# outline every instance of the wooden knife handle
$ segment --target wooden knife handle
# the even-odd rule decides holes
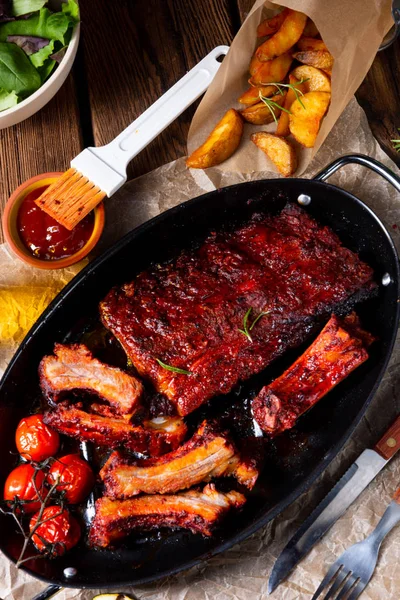
[[[384,458],[388,460],[392,458],[400,448],[400,415],[392,424],[388,430],[376,445],[375,444],[374,450],[380,454]]]

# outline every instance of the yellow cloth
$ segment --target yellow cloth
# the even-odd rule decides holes
[[[51,301],[63,286],[58,287],[31,286],[23,287],[0,288],[0,344],[8,344],[11,342],[20,342],[31,327]]]

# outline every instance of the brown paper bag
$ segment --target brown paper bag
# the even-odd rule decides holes
[[[276,14],[284,6],[303,12],[314,21],[335,61],[332,76],[332,95],[330,107],[324,119],[314,149],[305,149],[296,144],[299,162],[296,175],[303,173],[369,70],[381,42],[392,25],[391,8],[391,0],[286,0],[272,1],[256,0],[250,13],[232,43],[231,48],[197,110],[192,121],[188,137],[188,149],[189,153],[202,144],[215,125],[229,108],[244,108],[236,100],[248,87],[248,68],[251,57],[260,41],[256,38],[256,29],[262,19]],[[265,130],[273,132],[276,127],[274,123],[263,127],[246,124],[241,144],[235,154],[215,169],[224,172],[234,172],[249,173],[268,170],[268,161],[265,156],[250,140],[250,134],[256,131]]]

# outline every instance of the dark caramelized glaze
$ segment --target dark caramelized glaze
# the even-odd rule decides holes
[[[231,233],[213,234],[196,252],[184,252],[173,262],[152,268],[140,274],[133,282],[112,290],[100,306],[102,320],[122,344],[137,370],[176,405],[180,415],[187,415],[216,394],[227,394],[239,380],[243,380],[260,371],[289,348],[298,346],[309,336],[320,319],[327,318],[332,311],[350,307],[358,300],[371,294],[375,287],[372,270],[351,251],[343,247],[337,236],[328,228],[322,227],[301,209],[293,205],[288,205],[279,215],[271,217],[256,216],[246,225]],[[268,313],[258,320],[251,332],[251,340],[239,330],[244,328],[244,317],[250,308],[249,326],[262,310]],[[181,374],[162,368],[157,359],[170,366],[186,370],[190,374]]]
[[[334,314],[311,346],[279,377],[263,388],[252,404],[254,415],[261,428],[270,435],[275,435],[293,427],[298,417],[306,411],[344,379],[368,358],[368,353],[366,349],[375,339],[372,335],[361,328],[357,314],[353,313],[341,320]]]

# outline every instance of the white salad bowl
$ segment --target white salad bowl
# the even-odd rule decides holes
[[[62,86],[70,72],[78,49],[80,34],[80,22],[75,27],[69,44],[66,52],[62,60],[48,80],[34,93],[16,105],[6,110],[0,112],[0,130],[16,124],[30,117],[41,109],[52,99]],[[60,2],[49,2],[50,5],[59,6]]]

